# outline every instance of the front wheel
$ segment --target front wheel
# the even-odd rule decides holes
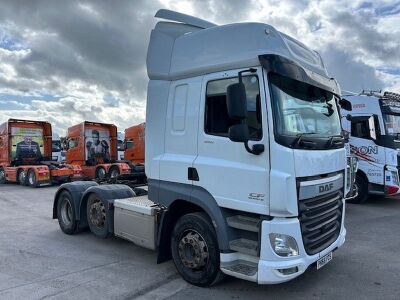
[[[216,283],[222,279],[223,275],[220,269],[220,255],[215,231],[211,223],[206,214],[202,213],[190,213],[180,218],[177,222],[174,228],[171,239],[171,251],[174,263],[178,271],[186,281],[194,285],[202,287],[207,287]]]
[[[31,168],[28,172],[27,179],[28,185],[31,187],[37,187],[38,183],[37,182],[35,171],[32,169]]]
[[[368,198],[368,181],[362,176],[358,174],[357,173],[355,183],[358,194],[357,197],[354,198],[350,200],[347,201],[350,203],[357,204],[361,204],[365,202]]]

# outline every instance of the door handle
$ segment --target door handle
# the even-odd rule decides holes
[[[188,170],[188,180],[197,181],[199,181],[199,178],[198,173],[196,169],[197,168],[192,167],[189,167]]]

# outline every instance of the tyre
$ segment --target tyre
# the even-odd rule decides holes
[[[66,234],[72,235],[77,232],[77,223],[76,218],[75,211],[70,193],[66,191],[60,193],[57,205],[57,214],[59,225],[62,231]]]
[[[358,174],[357,173],[355,182],[357,191],[358,191],[358,196],[353,199],[347,201],[350,203],[357,204],[361,204],[365,202],[368,198],[368,182],[365,178],[364,176]]]
[[[27,174],[27,179],[26,177],[27,182],[30,187],[37,187],[38,185],[37,179],[36,178],[36,174],[34,170],[32,169],[30,169]]]
[[[20,169],[19,171],[18,169],[17,175],[17,179],[19,184],[23,186],[26,186],[27,184],[27,179],[26,172],[24,170]]]
[[[120,172],[118,166],[112,166],[109,171],[108,175],[109,179],[117,179],[120,174]]]
[[[2,184],[6,183],[6,181],[5,170],[2,168],[0,168],[0,184]]]
[[[171,238],[171,252],[174,263],[178,271],[186,281],[194,285],[202,287],[207,287],[216,283],[222,279],[223,275],[220,269],[220,254],[215,231],[208,217],[205,213],[191,213],[181,217],[177,222],[173,230]]]
[[[100,167],[96,169],[95,176],[97,181],[102,181],[106,179],[106,170],[102,167]]]
[[[95,236],[102,238],[106,238],[109,236],[108,225],[108,216],[109,212],[107,207],[105,206],[103,202],[96,194],[92,193],[89,197],[87,203],[87,219],[90,230]]]

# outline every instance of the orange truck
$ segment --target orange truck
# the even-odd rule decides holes
[[[125,130],[125,140],[124,159],[134,164],[144,164],[145,160],[145,123],[140,123],[142,124],[135,125],[126,129]]]
[[[80,166],[73,166],[56,162],[52,160],[52,128],[50,123],[43,121],[36,121],[9,119],[8,121],[0,125],[0,183],[13,182],[34,187],[55,183],[59,183],[82,178],[82,174]]]
[[[67,136],[67,142],[66,163],[80,166],[86,179],[95,179],[98,181],[104,181],[110,179],[114,179],[120,176],[128,175],[132,172],[130,166],[126,163],[117,160],[118,156],[117,145],[118,141],[117,136],[117,127],[112,124],[99,123],[86,121],[69,128]]]

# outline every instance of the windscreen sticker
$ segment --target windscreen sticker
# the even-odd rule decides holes
[[[110,136],[108,130],[90,129],[85,129],[86,149],[86,160],[90,160],[99,158],[105,160],[110,160]]]
[[[16,160],[33,159],[37,159],[41,158],[44,153],[44,148],[43,129],[39,128],[31,128],[15,127],[11,127],[11,134],[12,138],[11,140],[12,144],[11,149],[11,156],[12,160],[18,159]]]

